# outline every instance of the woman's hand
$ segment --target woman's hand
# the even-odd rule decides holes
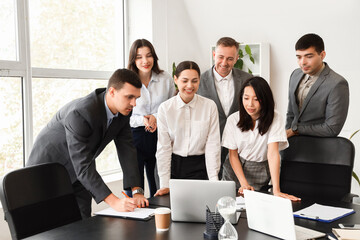
[[[154,195],[155,196],[160,196],[164,195],[169,194],[169,190],[170,192],[169,188],[162,188],[158,190],[157,191]]]
[[[246,185],[240,187],[238,191],[240,193],[238,194],[243,194],[243,191],[244,189],[254,191],[254,188],[250,185],[246,184]]]
[[[290,199],[292,201],[301,201],[301,198],[299,198],[295,196],[284,193],[283,193],[279,191],[280,192],[274,192],[273,194],[274,196],[278,196],[283,198]]]
[[[156,122],[156,118],[152,115],[146,115],[145,117],[144,115],[144,120],[145,130],[151,132],[152,134],[155,130],[156,131],[157,126]]]

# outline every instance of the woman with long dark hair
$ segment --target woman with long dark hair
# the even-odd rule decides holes
[[[175,87],[171,76],[159,68],[157,55],[153,46],[147,39],[138,39],[132,44],[129,55],[128,68],[138,74],[142,84],[141,93],[141,97],[136,100],[136,105],[133,109],[132,115],[130,119],[130,127],[131,125],[135,145],[137,150],[137,156],[140,174],[142,178],[142,183],[144,186],[144,166],[145,168],[150,192],[150,196],[153,196],[157,190],[155,179],[155,171],[156,159],[155,157],[157,141],[157,112],[160,104],[174,95],[175,91]],[[132,194],[127,191],[128,194]]]
[[[283,121],[281,117],[274,109],[275,105],[271,89],[266,80],[260,77],[253,77],[244,82],[240,92],[239,107],[239,111],[232,114],[227,120],[223,134],[222,145],[229,149],[229,161],[233,170],[234,175],[228,179],[224,176],[225,180],[234,180],[237,184],[240,193],[242,194],[244,189],[251,190],[261,190],[268,185],[271,178],[273,189],[273,195],[279,196],[293,200],[299,200],[297,197],[280,192],[279,182],[280,162],[280,156],[279,151],[288,147],[286,133]]]

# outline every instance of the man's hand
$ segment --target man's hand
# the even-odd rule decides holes
[[[295,135],[297,135],[296,131],[295,133],[291,128],[286,130],[287,138],[289,138]]]
[[[149,201],[145,198],[143,194],[136,193],[138,194],[133,195],[133,199],[137,202],[136,203],[137,206],[142,208],[150,206],[149,205]]]
[[[120,199],[117,197],[112,193],[109,196],[104,199],[104,203],[105,202],[112,208],[117,211],[122,212],[127,212],[134,211],[135,208],[137,208],[137,200],[133,198],[124,198]]]
[[[169,188],[162,188],[158,190],[157,191],[154,195],[155,196],[160,196],[164,195],[169,194],[169,190],[170,192]]]

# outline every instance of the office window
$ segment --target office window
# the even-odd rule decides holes
[[[1,118],[0,131],[0,176],[15,169],[22,167],[23,163],[23,138],[22,115],[21,83],[21,78],[15,77],[0,77],[0,114]]]
[[[0,137],[0,176],[6,172],[23,166],[29,154],[36,137],[40,131],[60,107],[72,100],[86,95],[100,87],[106,87],[108,79],[115,70],[124,67],[124,57],[123,12],[124,0],[79,0],[75,1],[67,0],[58,1],[38,0],[0,0],[0,88],[1,92],[0,111],[1,116]],[[110,144],[97,159],[97,169],[102,173],[109,171],[121,171],[114,144]]]
[[[15,0],[1,0],[0,3],[0,56],[0,60],[4,60],[17,61],[17,52],[16,29],[17,29],[16,25],[16,21]]]
[[[121,1],[117,0],[63,0],[59,1],[39,0],[29,0],[30,18],[31,62],[33,67],[50,68],[112,71],[120,66],[117,53],[122,41],[122,18]]]

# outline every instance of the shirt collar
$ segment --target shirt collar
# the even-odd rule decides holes
[[[180,94],[179,92],[176,96],[176,107],[179,109],[185,106],[188,106],[192,108],[195,108],[198,96],[196,95],[198,94],[195,94],[193,99],[188,103],[187,104],[181,99]]]
[[[220,82],[222,80],[225,78],[227,80],[231,80],[232,78],[232,69],[230,72],[227,76],[223,77],[218,73],[216,72],[215,67],[214,65],[213,69],[213,73],[215,77],[216,81]]]
[[[109,108],[106,101],[106,92],[104,95],[104,103],[106,112],[107,118],[108,121],[113,118],[118,116],[119,113],[113,114]]]
[[[161,80],[159,78],[158,75],[160,74],[158,74],[153,71],[152,72],[150,82],[153,81],[157,82]]]

